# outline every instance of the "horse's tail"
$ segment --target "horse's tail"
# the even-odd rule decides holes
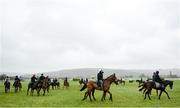
[[[144,83],[138,86],[139,87],[143,87],[138,90],[141,91],[145,88],[145,84],[147,83]]]
[[[87,84],[85,83],[84,82],[84,86],[79,90],[82,91],[87,88]]]
[[[144,83],[140,85],[137,87],[141,87],[144,86]]]
[[[141,91],[145,88],[143,87],[138,90]]]

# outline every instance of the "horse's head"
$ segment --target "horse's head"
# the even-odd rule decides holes
[[[170,89],[173,89],[173,81],[170,81],[169,84]]]
[[[118,85],[118,80],[115,74],[115,72],[112,76],[112,79],[115,84]]]
[[[173,81],[167,80],[163,80],[164,85],[167,86],[169,85],[170,89],[173,89]]]

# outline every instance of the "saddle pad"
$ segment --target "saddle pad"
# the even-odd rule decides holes
[[[160,88],[161,87],[160,83],[156,82],[155,83],[156,88]]]

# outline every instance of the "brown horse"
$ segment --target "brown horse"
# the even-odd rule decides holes
[[[15,93],[18,93],[16,92],[21,91],[22,85],[20,81],[15,81],[13,84],[13,85],[15,88]]]
[[[84,95],[84,98],[81,100],[84,100],[89,96],[90,101],[92,101],[91,96],[92,95],[94,100],[96,100],[94,96],[95,89],[98,90],[99,90],[103,91],[103,95],[102,96],[101,101],[105,100],[106,94],[107,93],[109,93],[110,97],[109,99],[112,101],[112,94],[109,90],[112,83],[115,82],[113,83],[118,84],[117,79],[114,73],[113,75],[111,75],[105,79],[104,79],[102,87],[104,88],[102,88],[98,87],[97,83],[94,81],[89,81],[86,83],[84,85],[81,89],[80,91],[83,91],[86,87],[87,89],[87,90]]]
[[[159,99],[160,99],[162,92],[165,92],[169,100],[170,98],[166,90],[165,90],[168,85],[169,85],[170,89],[174,88],[173,87],[173,81],[167,80],[163,80],[162,83],[164,86],[165,87],[158,87],[157,89],[155,82],[153,81],[148,81],[139,86],[139,87],[144,86],[140,89],[138,90],[141,91],[144,89],[145,95],[144,99],[146,99],[146,95],[148,95],[149,100],[151,100],[150,96],[152,88],[153,90],[154,88],[157,92],[157,96],[158,94],[158,90],[160,90]]]
[[[69,83],[67,79],[65,79],[64,82],[63,90],[64,88],[65,86],[66,88],[66,90],[69,86]]]
[[[40,90],[43,89],[43,95],[44,97],[47,89],[48,92],[49,85],[47,76],[44,80],[41,80],[43,81],[39,83],[37,87],[37,92],[39,97],[40,93]]]

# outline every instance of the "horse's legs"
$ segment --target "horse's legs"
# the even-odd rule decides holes
[[[45,93],[46,89],[44,87],[43,89],[43,96],[45,96]]]
[[[164,90],[164,91],[167,95],[168,99],[170,99],[170,98],[167,92]]]
[[[113,101],[112,97],[112,93],[108,90],[107,92],[108,92],[110,96],[109,100]]]
[[[93,99],[96,100],[94,95],[95,91],[95,89],[93,89],[92,92]]]
[[[143,92],[143,95],[145,93],[147,89],[145,88]]]
[[[158,97],[158,90],[156,90],[156,93]]]
[[[7,87],[5,87],[5,93],[7,93]]]
[[[145,95],[144,97],[144,101],[146,98],[146,94],[147,96],[148,92],[147,90],[144,95]]]
[[[32,87],[31,90],[31,96],[33,96],[34,89]]]
[[[159,100],[163,91],[161,90],[159,96]]]
[[[38,97],[40,94],[40,92],[41,88],[38,88],[37,91]]]
[[[29,91],[30,87],[28,87],[27,92],[27,96],[29,93]]]
[[[150,92],[149,90],[148,95],[149,100],[151,100],[150,96],[151,90]]]
[[[102,96],[101,101],[105,100],[105,97],[106,93],[107,92],[103,91],[103,95]]]
[[[84,98],[81,100],[83,101],[87,98],[88,94],[88,91],[86,91],[84,95]]]
[[[91,94],[91,90],[88,90],[88,93],[90,101],[92,101]]]

